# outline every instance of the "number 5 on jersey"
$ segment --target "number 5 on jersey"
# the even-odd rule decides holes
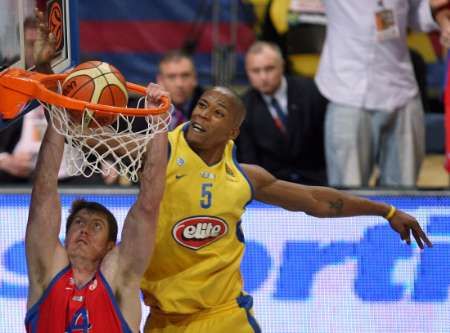
[[[213,184],[211,183],[203,183],[202,186],[200,204],[201,208],[207,209],[207,208],[211,207],[212,201],[212,196],[211,189]]]

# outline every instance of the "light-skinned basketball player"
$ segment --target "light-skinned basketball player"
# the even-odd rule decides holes
[[[239,135],[239,128],[245,116],[245,109],[239,98],[227,88],[217,87],[204,92],[193,112],[191,121],[180,126],[169,134],[170,155],[166,175],[166,187],[161,206],[155,249],[150,265],[144,276],[142,287],[145,303],[151,307],[151,314],[146,321],[145,332],[158,333],[194,332],[199,333],[234,333],[261,332],[251,312],[252,302],[251,296],[245,294],[240,271],[240,266],[244,248],[244,239],[240,224],[246,205],[254,199],[292,211],[304,212],[314,217],[342,217],[369,215],[384,217],[406,243],[410,244],[412,234],[420,248],[432,245],[415,218],[387,204],[372,201],[329,188],[305,186],[279,180],[262,168],[255,165],[239,165],[233,155],[234,145],[233,140]]]
[[[117,222],[110,211],[98,203],[79,200],[73,202],[66,225],[66,237],[63,245],[58,238],[61,225],[61,206],[57,186],[57,178],[63,152],[64,138],[49,124],[41,146],[33,186],[29,216],[26,233],[26,251],[29,282],[26,323],[27,332],[48,333],[77,332],[103,333],[108,332],[138,332],[141,319],[141,310],[139,284],[153,251],[159,207],[164,189],[164,178],[167,160],[167,133],[159,134],[147,145],[147,154],[140,180],[140,188],[136,201],[128,212],[125,220],[120,243],[116,246]],[[159,86],[153,85],[149,91],[155,102],[165,93]]]

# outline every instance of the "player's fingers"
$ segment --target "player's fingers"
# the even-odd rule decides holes
[[[405,241],[409,246],[411,243],[410,237],[410,233],[409,229],[405,228],[400,234],[402,240]]]
[[[433,245],[431,241],[430,241],[425,233],[419,225],[413,227],[413,232],[416,232],[421,239],[422,240],[423,240],[428,247],[432,247]]]
[[[37,26],[39,26],[39,30],[44,36],[48,36],[48,35],[50,31],[47,25],[43,22],[42,22]]]
[[[412,233],[420,249],[423,249],[424,247],[423,243],[419,234],[416,230],[412,229]]]
[[[56,44],[56,38],[55,36],[51,31],[48,35],[48,40],[52,45]]]
[[[37,8],[34,9],[34,10],[36,18],[37,18],[39,22],[43,22],[44,20],[44,13]]]
[[[161,88],[162,87],[158,84],[151,82],[147,85],[146,90],[149,91],[150,91]]]

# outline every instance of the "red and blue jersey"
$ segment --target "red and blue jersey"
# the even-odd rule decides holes
[[[114,296],[110,287],[102,273],[98,271],[92,280],[82,288],[77,288],[74,282],[72,269],[69,265],[56,275],[51,282],[40,299],[27,313],[25,320],[26,329],[28,333],[100,333],[108,332],[127,333],[132,332],[125,320],[115,300]]]

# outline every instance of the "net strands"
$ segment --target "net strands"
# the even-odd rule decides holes
[[[48,104],[40,101],[41,105],[48,111],[52,124],[58,133],[64,136],[66,140],[66,144],[64,157],[68,168],[67,172],[71,175],[81,175],[89,177],[96,173],[107,175],[114,171],[134,182],[138,181],[138,174],[141,167],[147,144],[156,134],[167,131],[171,118],[171,111],[159,115],[135,116],[126,116],[122,114],[117,114],[117,121],[107,126],[101,126],[93,116],[89,122],[96,124],[92,128],[85,125],[85,116],[80,123],[73,121],[68,110],[64,107]],[[138,103],[138,108],[148,104],[142,96]],[[95,110],[84,109],[88,114],[92,114]],[[139,130],[134,129],[139,118]],[[59,84],[58,92],[61,92],[61,85]]]

